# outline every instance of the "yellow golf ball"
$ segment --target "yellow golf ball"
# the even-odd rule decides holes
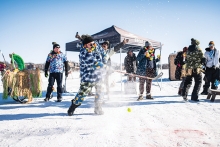
[[[130,112],[131,112],[131,108],[128,108],[127,111]]]

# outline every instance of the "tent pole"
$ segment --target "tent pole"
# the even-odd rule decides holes
[[[67,93],[66,88],[66,76],[65,78],[64,91],[62,92]],[[67,51],[65,51],[66,59],[67,57]]]
[[[162,45],[160,41],[160,69],[162,73],[162,62],[161,58],[162,54],[161,56],[162,49]],[[161,88],[162,86],[162,76],[161,78]]]
[[[120,49],[120,71],[122,71],[122,67],[121,56],[121,47]],[[121,78],[121,93],[122,91],[122,74],[120,74]]]

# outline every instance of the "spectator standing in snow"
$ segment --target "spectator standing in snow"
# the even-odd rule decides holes
[[[191,44],[188,48],[187,54],[186,57],[186,77],[182,92],[183,99],[186,100],[187,100],[188,91],[192,84],[192,78],[194,78],[195,83],[191,97],[191,100],[195,101],[199,101],[198,98],[198,94],[201,87],[202,81],[202,64],[206,63],[205,62],[205,59],[202,52],[201,48],[199,46],[200,42],[197,40],[193,38],[191,40]]]
[[[124,39],[122,42],[111,48],[109,48],[109,41],[105,41],[102,43],[102,47],[104,50],[106,55],[107,63],[105,68],[106,72],[106,75],[104,79],[105,84],[108,97],[109,100],[109,76],[113,71],[111,69],[111,59],[110,57],[120,50],[120,48],[124,46],[127,42],[128,43],[129,40],[128,39]]]
[[[63,68],[65,65],[65,75],[67,78],[68,74],[68,62],[66,56],[60,50],[60,45],[55,42],[53,42],[53,50],[48,54],[45,65],[45,77],[48,77],[48,71],[50,72],[49,77],[49,83],[47,89],[46,98],[43,100],[48,101],[49,101],[51,93],[52,93],[53,89],[52,89],[55,81],[56,79],[57,85],[57,102],[61,102],[62,100],[62,92],[63,94],[62,87],[63,74],[64,68]]]
[[[184,67],[186,54],[188,48],[186,46],[185,48],[184,46],[183,51],[179,51],[177,54],[176,58],[174,59],[174,63],[176,66],[175,77],[177,80],[181,80],[182,78],[182,81],[179,88],[178,94],[181,96],[182,96],[182,91],[185,79],[185,77],[182,72],[183,72],[184,68],[183,70]]]
[[[216,89],[218,88],[217,85],[215,85],[216,76],[214,75],[218,72],[216,72],[219,68],[219,64],[220,60],[219,49],[218,51],[215,47],[215,45],[213,41],[210,41],[209,43],[209,47],[205,49],[206,51],[204,55],[206,59],[205,70],[205,83],[203,87],[203,92],[200,94],[205,95],[209,94],[208,93],[208,90],[210,86],[210,81],[211,83],[211,89]]]
[[[137,75],[151,77],[149,78],[153,78],[157,76],[156,65],[156,61],[157,63],[160,59],[159,55],[157,59],[155,57],[155,49],[153,48],[153,44],[150,42],[146,41],[145,44],[145,45],[140,51],[137,56],[138,65],[137,70]],[[146,99],[153,99],[153,97],[151,95],[151,90],[152,80],[150,79],[139,78],[139,90],[140,94],[137,100],[143,100],[144,85],[146,81]]]
[[[130,50],[127,52],[127,55],[124,60],[124,64],[126,72],[127,73],[135,74],[136,73],[135,68],[137,66],[136,55],[132,52],[134,51]],[[133,77],[133,80],[132,79],[132,77],[130,76],[128,76],[128,81],[135,81],[136,81],[136,77]]]

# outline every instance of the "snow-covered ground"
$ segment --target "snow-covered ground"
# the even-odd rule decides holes
[[[47,79],[42,76],[44,93],[42,98],[35,98],[33,102],[29,104],[20,104],[14,101],[10,98],[7,100],[0,100],[0,147],[7,147],[76,147],[127,147],[170,147],[174,146],[193,147],[220,147],[220,100],[218,95],[215,102],[213,103],[206,99],[206,96],[199,96],[200,102],[184,102],[181,97],[177,95],[178,87],[181,81],[168,81],[168,71],[164,69],[164,73],[161,92],[156,82],[153,82],[152,93],[155,98],[154,100],[135,101],[139,97],[135,94],[122,94],[120,86],[120,74],[114,73],[111,78],[115,81],[115,86],[111,88],[111,95],[110,100],[105,103],[103,107],[105,114],[100,116],[93,113],[94,107],[94,97],[87,97],[82,105],[75,111],[75,115],[71,117],[67,115],[67,110],[70,105],[70,101],[76,93],[79,87],[79,73],[75,72],[67,78],[67,90],[71,93],[65,93],[63,97],[63,101],[60,103],[55,102],[56,97],[49,102],[44,102],[45,92],[47,85]],[[1,85],[0,92],[2,97],[2,83]],[[123,77],[124,82],[127,78]],[[131,112],[126,111],[130,108]]]

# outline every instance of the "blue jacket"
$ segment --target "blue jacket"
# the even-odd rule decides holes
[[[81,82],[98,82],[102,77],[102,73],[101,69],[95,69],[94,66],[96,62],[100,62],[104,64],[107,62],[105,58],[106,56],[103,48],[96,42],[97,46],[95,50],[91,52],[88,52],[86,48],[81,47],[79,57],[80,68],[80,72]]]
[[[67,61],[66,55],[61,52],[60,53],[56,53],[52,51],[52,52],[48,54],[46,61],[46,64],[49,63],[48,66],[50,65],[50,69],[49,67],[50,73],[63,73],[64,67],[64,62],[68,62]],[[47,71],[47,68],[46,69]]]
[[[146,50],[144,48],[140,50],[137,56],[137,61],[139,62],[137,67],[137,71],[136,73],[137,75],[146,76],[146,72],[148,68],[155,69],[156,72],[156,62],[160,61],[158,60],[160,59],[155,59],[155,55],[153,58],[153,60],[148,59],[145,55]],[[155,49],[154,52],[153,54],[155,54]],[[155,76],[157,76],[156,74]]]

